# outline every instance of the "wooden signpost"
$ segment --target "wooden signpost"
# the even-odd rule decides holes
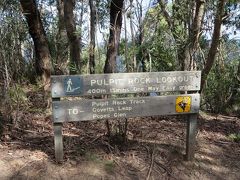
[[[52,89],[54,130],[55,150],[55,156],[57,161],[63,161],[62,122],[79,121],[83,121],[104,119],[138,117],[162,115],[167,115],[188,114],[188,121],[186,147],[186,154],[187,160],[192,160],[194,156],[195,139],[197,127],[197,115],[199,111],[200,101],[200,95],[196,91],[200,90],[201,71],[174,71],[172,72],[133,73],[106,74],[84,75],[56,76],[52,76]],[[92,99],[84,99],[71,101],[65,100],[61,100],[61,97],[78,96],[89,96],[108,94],[129,94],[158,92],[174,92],[174,95],[156,96],[150,96],[126,98]],[[180,94],[180,92],[185,92],[188,91],[188,94]]]

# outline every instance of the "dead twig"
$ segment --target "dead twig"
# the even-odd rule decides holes
[[[151,155],[151,162],[148,172],[146,179],[146,180],[150,180],[148,179],[150,178],[153,167],[154,163],[154,157],[155,149],[155,145],[154,145]]]
[[[108,143],[109,142],[103,141],[102,141],[104,145],[106,145],[108,148],[110,153],[111,152],[112,154],[112,152],[114,149],[115,148]]]
[[[22,145],[24,143],[22,142],[12,141],[14,142],[3,142],[6,144],[18,144]]]
[[[220,141],[214,140],[215,143],[223,145],[224,144],[231,144],[233,142],[229,141],[222,141],[218,140]]]
[[[40,134],[36,131],[35,131],[24,129],[17,127],[14,128],[23,132],[36,134]]]
[[[104,135],[99,135],[101,136],[98,136],[88,143],[92,144],[93,143],[102,137]]]
[[[158,161],[154,160],[156,161],[154,161],[156,165],[165,171],[164,174],[166,171],[168,175],[171,175],[171,170],[170,170],[164,165]]]

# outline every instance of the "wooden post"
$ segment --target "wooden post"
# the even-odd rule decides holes
[[[64,124],[60,123],[54,123],[54,139],[55,153],[55,157],[57,162],[59,162],[63,161],[63,144],[62,129],[62,125]],[[60,101],[60,98],[52,98],[52,102],[54,102],[51,104],[54,104],[55,101]],[[55,108],[54,106],[53,108]]]
[[[55,152],[55,157],[57,162],[59,162],[63,161],[63,145],[62,130],[62,123],[54,123],[54,136]]]
[[[192,115],[188,115],[187,124],[187,129],[186,146],[186,160],[188,161],[192,161],[194,157],[195,151],[196,140],[197,128],[197,114],[190,114]]]

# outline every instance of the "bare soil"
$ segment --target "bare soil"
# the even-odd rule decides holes
[[[32,112],[24,111],[19,111],[13,125],[11,121],[4,116],[1,121],[0,142],[0,180],[11,179],[72,179],[155,179],[181,179],[185,180],[200,179],[205,179],[218,180],[225,179],[236,180],[240,179],[240,142],[235,142],[229,138],[229,134],[239,133],[240,129],[240,119],[237,117],[200,113],[197,139],[196,152],[194,161],[188,162],[184,160],[185,148],[186,123],[183,117],[170,116],[164,117],[154,117],[129,119],[127,142],[124,144],[113,143],[106,135],[106,130],[104,121],[79,122],[75,123],[65,123],[63,131],[64,137],[64,162],[60,164],[55,162],[54,153],[53,131],[51,117],[51,113],[43,109],[45,105],[36,108],[39,110],[33,111],[36,106],[31,108]],[[14,118],[15,112],[11,112]]]

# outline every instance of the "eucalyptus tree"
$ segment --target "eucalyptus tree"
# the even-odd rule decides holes
[[[116,72],[116,58],[118,53],[118,49],[120,40],[120,37],[122,25],[122,16],[123,4],[124,0],[111,0],[110,9],[110,17],[109,38],[107,50],[107,56],[104,68],[104,72],[107,73],[112,73]]]
[[[81,71],[81,62],[80,51],[81,53],[80,46],[80,38],[77,32],[76,28],[76,24],[74,16],[74,11],[76,3],[76,1],[74,0],[64,0],[64,17],[67,34],[70,48],[70,72],[71,74],[75,74],[79,71]]]
[[[110,7],[110,15],[109,34],[109,39],[107,49],[107,55],[105,64],[104,69],[104,73],[115,73],[117,69],[116,66],[116,60],[118,53],[119,45],[120,41],[120,37],[122,25],[122,14],[124,2],[124,0],[111,0]],[[115,125],[110,126],[109,120],[106,120],[106,125],[108,133],[108,136],[111,136],[111,131],[112,133],[113,128],[110,128],[114,126]],[[117,134],[119,135],[123,135],[124,141],[126,137],[127,121],[126,119],[124,127],[125,127],[123,134]],[[119,120],[119,123],[118,130],[122,129]],[[116,126],[116,122],[112,124],[115,124]]]
[[[207,77],[213,65],[217,51],[219,43],[219,41],[221,34],[221,29],[223,21],[223,19],[225,11],[226,0],[219,0],[217,5],[217,9],[215,14],[214,27],[213,32],[211,45],[207,56],[206,63],[202,72],[201,86],[202,90],[206,82]]]
[[[89,59],[89,65],[90,73],[93,74],[95,73],[95,48],[96,44],[95,40],[96,36],[96,12],[97,14],[96,9],[96,2],[93,0],[89,0],[90,14],[90,36]]]
[[[64,12],[64,0],[57,0],[57,10],[58,22],[57,27],[58,25],[58,30],[56,36],[56,67],[55,69],[57,74],[68,74],[69,70],[68,69],[68,41],[66,29],[65,25]],[[61,72],[58,72],[59,71]]]
[[[144,48],[141,46],[143,46],[144,32],[144,27],[143,18],[144,20],[143,13],[143,0],[136,0],[136,4],[137,6],[136,11],[136,15],[138,23],[138,27],[136,41],[136,45],[138,46],[138,50],[137,57],[136,57],[141,63],[142,67],[142,71],[145,72],[146,72],[146,64],[144,56],[145,52],[144,54]]]
[[[172,10],[171,14],[166,8],[166,4],[163,0],[159,0],[158,2],[161,8],[161,12],[167,22],[173,36],[175,40],[177,52],[178,61],[181,66],[181,70],[192,70],[197,68],[197,64],[196,64],[198,56],[197,56],[199,49],[199,40],[205,28],[203,22],[205,21],[209,21],[208,17],[205,16],[208,10],[214,18],[213,31],[210,31],[210,34],[212,34],[212,38],[209,50],[207,54],[207,58],[203,57],[206,63],[203,68],[202,77],[201,88],[204,87],[207,76],[213,65],[219,43],[222,24],[225,11],[226,0],[220,0],[209,2],[204,0],[190,1],[173,1]],[[206,3],[212,4],[213,8],[211,9],[207,9]]]
[[[135,72],[137,69],[137,64],[136,55],[134,49],[135,51],[135,39],[134,35],[135,37],[134,29],[133,20],[134,22],[133,17],[133,8],[134,8],[133,4],[133,0],[130,0],[130,8],[128,16],[130,20],[130,28],[131,36],[132,48],[133,46],[132,50],[133,48],[132,58],[133,68]]]
[[[48,43],[43,25],[38,8],[38,6],[35,0],[27,0],[29,1],[24,0],[20,0],[21,5],[23,13],[26,19],[28,26],[29,32],[33,40],[34,44],[36,57],[35,60],[35,66],[37,74],[41,76],[43,80],[45,90],[49,89],[50,82],[50,78],[52,66],[50,58],[51,58]]]
[[[161,9],[161,13],[164,17],[175,40],[176,45],[178,62],[182,70],[191,70],[196,68],[194,59],[194,55],[197,50],[198,46],[198,42],[200,35],[202,25],[202,21],[204,14],[205,0],[189,1],[186,0],[182,1],[177,0],[173,2],[171,14],[166,8],[166,4],[163,0],[159,0],[158,2]]]
[[[228,83],[223,82],[221,81],[220,83],[226,84],[226,88],[230,90],[226,103],[223,105],[227,106],[228,110],[228,112],[230,108],[232,110],[230,111],[235,113],[240,114],[240,80],[240,59],[239,55],[240,51],[240,40],[239,36],[240,32],[239,33],[240,27],[240,2],[236,0],[232,0],[234,1],[228,1],[225,6],[225,11],[223,19],[223,23],[226,29],[225,34],[222,35],[227,38],[224,38],[221,42],[223,45],[224,49],[223,53],[220,48],[221,55],[225,55],[225,72],[223,73],[220,75],[224,74],[225,77],[227,73],[231,74],[231,78],[228,78]]]

